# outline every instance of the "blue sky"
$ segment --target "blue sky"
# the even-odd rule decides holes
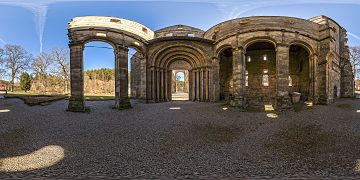
[[[153,30],[176,24],[183,24],[193,26],[205,30],[222,21],[238,17],[268,15],[291,16],[307,19],[314,16],[321,15],[325,15],[331,17],[348,30],[352,34],[348,36],[350,45],[360,45],[360,24],[356,17],[360,17],[360,0],[328,1],[329,3],[323,0],[300,0],[293,4],[289,1],[270,0],[264,1],[257,0],[221,1],[225,3],[219,3],[215,1],[198,0],[193,2],[149,1],[140,1],[134,2],[124,1],[118,2],[110,1],[104,2],[90,1],[92,2],[79,0],[75,3],[70,0],[34,0],[33,4],[27,5],[28,1],[22,0],[0,0],[0,47],[5,43],[22,45],[31,53],[36,56],[40,51],[41,45],[44,52],[52,48],[59,47],[67,48],[68,41],[67,36],[67,24],[73,17],[80,16],[94,15],[105,16],[113,16],[133,20],[145,25]],[[89,69],[105,67],[114,67],[113,55],[113,51],[109,49],[85,48],[85,68]],[[95,42],[87,45],[111,47],[104,43],[97,43]],[[130,50],[130,54],[135,53]]]

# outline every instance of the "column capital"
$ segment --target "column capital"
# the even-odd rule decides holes
[[[82,48],[83,49],[84,49],[84,45],[83,42],[71,42],[68,44],[69,48],[77,47],[77,46]]]
[[[124,51],[128,52],[128,50],[129,50],[127,46],[123,45],[116,45],[117,52],[118,51]]]
[[[291,46],[289,44],[283,43],[277,43],[276,46],[276,48],[281,47],[285,48],[289,48]]]
[[[238,46],[231,49],[234,51],[243,51],[244,49],[244,47],[242,46]]]

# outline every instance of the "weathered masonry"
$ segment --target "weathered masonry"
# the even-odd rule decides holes
[[[303,101],[311,101],[316,104],[330,104],[340,97],[354,97],[354,79],[350,64],[346,30],[330,18],[323,16],[318,16],[307,20],[289,17],[251,17],[236,19],[224,22],[214,26],[205,32],[196,28],[183,25],[177,25],[164,28],[154,32],[145,26],[129,20],[110,17],[90,17],[75,17],[69,24],[68,30],[69,44],[71,55],[71,96],[68,107],[70,111],[85,111],[83,76],[83,56],[84,44],[91,41],[102,41],[111,44],[114,50],[116,79],[115,89],[116,94],[115,107],[119,109],[130,107],[128,81],[128,48],[135,48],[137,59],[132,59],[132,71],[131,94],[145,102],[163,102],[172,100],[174,73],[183,71],[187,79],[185,85],[189,100],[208,102],[226,101],[235,106],[241,106],[271,104],[277,109],[290,108],[296,99]]]

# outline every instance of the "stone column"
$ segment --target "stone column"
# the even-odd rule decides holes
[[[316,105],[318,98],[317,96],[316,98],[316,70],[317,58],[317,54],[311,54],[313,55],[309,55],[309,63],[310,69],[309,67],[310,79],[310,91],[309,97]]]
[[[155,81],[156,83],[155,78],[155,70],[153,66],[151,69],[151,74],[150,72],[151,76],[151,102],[155,102],[156,92],[156,88],[155,88],[156,86]]]
[[[147,93],[146,89],[147,83],[147,71],[146,64],[147,59],[143,57],[140,60],[140,74],[141,72],[140,78],[141,76],[140,81],[141,81],[140,83],[141,93],[140,98],[142,101],[146,101],[147,99]]]
[[[168,81],[167,79],[168,89],[167,87],[168,100],[171,101],[172,99],[172,79],[173,73],[172,75],[172,70],[168,70],[167,73]]]
[[[70,68],[71,90],[71,95],[69,100],[68,109],[69,111],[80,112],[84,112],[85,110],[84,94],[83,65],[83,51],[84,47],[83,44],[70,44]]]
[[[244,52],[242,47],[238,47],[238,48],[233,49],[233,91],[234,99],[230,101],[231,105],[234,106],[243,107],[244,105],[244,98],[245,78],[245,63]]]
[[[156,86],[156,97],[155,102],[159,102],[160,100],[160,75],[159,70],[157,67],[155,71]]]
[[[188,84],[189,90],[188,94],[189,92],[189,100],[192,100],[192,92],[193,94],[192,89],[193,88],[192,85],[193,84],[192,81],[193,81],[192,78],[192,70],[188,70],[188,74],[189,82]]]
[[[168,86],[169,88],[168,83],[168,70],[166,69],[164,69],[164,99],[165,101],[169,101],[168,96]]]
[[[209,101],[209,72],[207,67],[204,72],[205,74],[204,73],[205,85],[205,101]]]
[[[191,84],[192,88],[192,95],[191,100],[194,101],[196,100],[196,88],[197,90],[196,83],[196,69],[192,69],[191,72],[192,72],[191,77],[192,75],[192,86]]]
[[[212,60],[212,68],[211,81],[212,91],[211,93],[212,99],[210,100],[214,102],[219,101],[220,96],[220,92],[219,75],[219,68],[220,70],[219,63],[219,59],[217,57],[213,57]]]
[[[200,94],[199,92],[200,97],[200,101],[203,101],[204,99],[204,78],[203,73],[204,71],[202,67],[200,70],[199,68],[199,77],[200,85],[199,83]]]
[[[116,51],[117,51],[115,66],[115,108],[118,109],[124,109],[131,108],[131,106],[128,95],[128,48],[124,46],[118,46]]]
[[[200,97],[201,88],[200,85],[201,87],[200,79],[201,81],[200,76],[201,69],[197,69],[196,72],[196,80],[197,78],[196,85],[196,89],[197,87],[196,92],[196,100],[198,101],[202,100],[200,99],[201,95]]]
[[[276,82],[277,80],[276,87],[276,100],[275,105],[276,109],[287,109],[292,107],[291,99],[290,99],[288,86],[289,66],[289,45],[283,44],[278,44],[276,48]]]
[[[164,70],[162,69],[160,69],[160,82],[161,80],[160,87],[160,100],[161,102],[164,101]]]

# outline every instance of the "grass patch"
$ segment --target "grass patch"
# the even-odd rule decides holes
[[[233,141],[238,135],[240,131],[240,129],[232,127],[230,127],[214,124],[206,124],[198,125],[200,124],[196,124],[192,126],[195,128],[194,129],[203,139],[209,143],[229,143]]]
[[[325,131],[318,125],[312,124],[292,124],[289,126],[281,129],[276,133],[272,137],[271,142],[267,146],[277,152],[284,153],[282,154],[293,156],[300,157],[317,155],[329,150],[333,147],[335,141],[335,135]]]
[[[88,101],[101,101],[110,100],[114,100],[115,98],[115,96],[107,95],[97,95],[99,96],[95,95],[85,95],[85,100]]]
[[[69,96],[61,95],[45,95],[31,94],[15,93],[11,93],[4,96],[7,98],[18,98],[24,101],[24,103],[30,106],[41,105],[46,105],[50,103],[51,102],[61,100],[66,98]]]

